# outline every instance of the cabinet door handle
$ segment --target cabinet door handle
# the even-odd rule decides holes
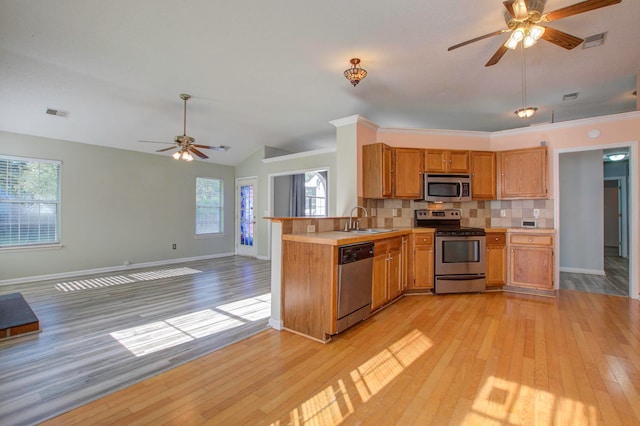
[[[533,242],[533,239],[529,238],[531,239],[528,239],[529,242]]]

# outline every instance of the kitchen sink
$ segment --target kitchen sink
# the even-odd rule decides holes
[[[375,234],[391,232],[396,231],[396,229],[386,229],[374,228],[371,228],[367,229],[363,229],[355,230],[343,231],[346,232],[357,234]]]

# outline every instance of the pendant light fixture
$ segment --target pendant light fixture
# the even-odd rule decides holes
[[[352,64],[350,68],[344,71],[344,75],[351,83],[355,87],[360,81],[366,77],[367,71],[359,66],[360,60],[359,58],[353,58],[349,61]]]
[[[534,107],[527,106],[526,95],[526,73],[524,45],[521,47],[522,53],[522,108],[514,112],[519,117],[525,119],[530,118],[534,115],[538,108]]]

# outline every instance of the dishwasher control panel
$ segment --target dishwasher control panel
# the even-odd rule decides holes
[[[374,242],[368,242],[366,243],[361,243],[339,247],[339,255],[338,264],[342,265],[359,261],[365,259],[370,258],[374,256]]]

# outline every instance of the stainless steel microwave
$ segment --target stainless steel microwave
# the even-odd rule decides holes
[[[423,200],[431,202],[443,202],[472,201],[471,186],[471,176],[467,174],[424,174],[424,195]]]

